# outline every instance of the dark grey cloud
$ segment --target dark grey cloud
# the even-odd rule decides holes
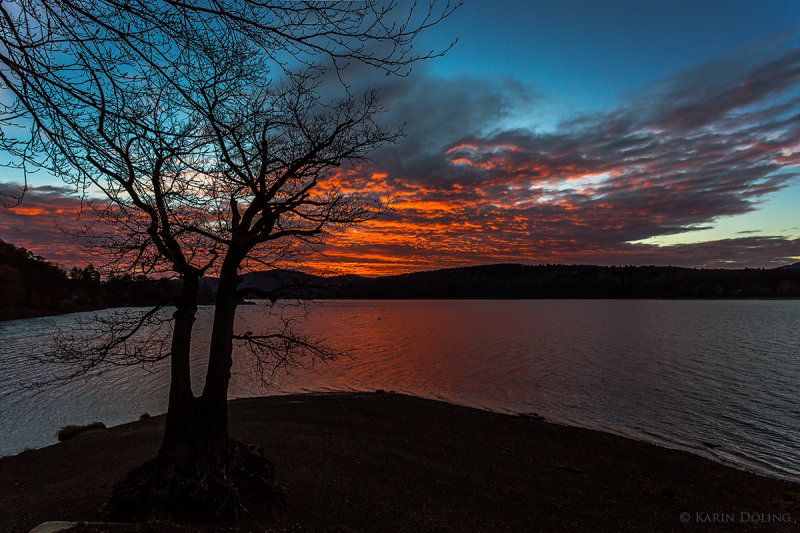
[[[391,119],[406,119],[409,137],[375,155],[375,169],[388,174],[387,183],[420,208],[400,209],[389,215],[392,223],[423,227],[426,222],[456,226],[465,220],[484,230],[493,250],[498,239],[531,260],[557,250],[567,259],[572,250],[595,250],[600,258],[633,253],[629,242],[712,227],[718,219],[754,211],[764,199],[797,182],[800,159],[800,50],[758,45],[726,58],[703,65],[634,94],[613,111],[577,117],[550,132],[500,127],[519,105],[535,105],[536,99],[525,96],[525,87],[506,82],[437,79],[430,76],[410,78],[384,93]],[[774,262],[760,255],[755,242],[783,258],[796,242],[778,237],[759,237],[757,242],[734,239],[721,248],[743,262],[737,248],[766,265]],[[697,246],[670,247],[682,265]],[[436,210],[434,202],[451,208]],[[695,264],[705,261],[700,253]]]
[[[22,193],[22,186],[17,183],[0,183],[0,197],[4,200],[0,208],[0,239],[26,249],[51,261],[67,266],[82,266],[96,258],[89,254],[68,235],[76,234],[84,227],[85,221],[81,219],[82,204],[81,199],[75,196],[73,191],[67,188],[49,186],[29,187],[20,203],[10,200]]]
[[[404,124],[405,138],[373,154],[374,163],[340,178],[393,197],[395,209],[377,221],[361,226],[358,233],[337,235],[325,249],[329,256],[349,264],[373,264],[371,272],[392,271],[503,261],[621,264],[669,264],[687,266],[774,266],[795,261],[800,251],[795,221],[787,222],[787,235],[752,235],[743,232],[737,238],[671,246],[636,243],[649,238],[711,228],[721,218],[750,212],[797,180],[800,163],[800,49],[758,45],[627,95],[615,110],[572,118],[552,131],[506,127],[519,113],[534,109],[543,97],[530,87],[510,80],[441,79],[422,69],[408,77],[373,79],[357,69],[349,74],[350,91],[357,92],[369,86],[377,87],[388,110],[383,120],[392,127]],[[52,224],[56,219],[69,226],[80,203],[65,190],[31,190],[24,206],[29,212],[0,209],[0,237],[65,262],[76,260]]]

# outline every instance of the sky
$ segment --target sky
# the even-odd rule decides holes
[[[403,125],[403,139],[374,153],[369,163],[342,169],[332,178],[349,190],[369,189],[390,200],[390,210],[380,218],[352,228],[332,231],[314,265],[329,272],[374,275],[499,262],[674,265],[696,267],[772,267],[800,260],[800,4],[796,2],[671,1],[667,2],[466,2],[455,14],[418,40],[419,50],[441,49],[457,37],[457,44],[443,56],[416,66],[407,78],[375,76],[366,69],[353,69],[347,81],[357,88],[377,87],[388,111],[384,119],[387,125]],[[62,230],[76,227],[80,201],[45,175],[30,178],[31,189],[20,207],[0,209],[0,237],[68,267],[95,260],[70,242]],[[0,189],[12,190],[21,176],[0,168]]]

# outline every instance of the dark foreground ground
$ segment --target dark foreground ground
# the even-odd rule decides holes
[[[252,508],[253,514],[227,526],[178,528],[167,522],[132,531],[238,531],[302,531],[391,532],[456,531],[460,532],[529,531],[800,531],[800,486],[739,471],[690,455],[602,433],[387,393],[354,394],[306,395],[240,400],[230,403],[232,433],[241,440],[263,446],[276,465],[276,475],[289,494],[288,508],[272,513]],[[24,531],[48,520],[100,520],[112,484],[156,452],[163,424],[163,416],[108,429],[86,432],[57,445],[0,459],[0,531]],[[133,529],[85,527],[79,531],[128,531]]]

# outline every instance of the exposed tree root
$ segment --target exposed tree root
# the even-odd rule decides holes
[[[274,482],[274,465],[265,456],[262,448],[231,440],[222,454],[211,454],[195,448],[167,455],[162,454],[129,472],[125,479],[113,487],[110,501],[107,507],[108,516],[114,520],[147,520],[155,518],[168,518],[186,522],[233,519],[237,518],[241,511],[246,511],[242,500],[258,501],[260,505],[285,506],[285,491]]]

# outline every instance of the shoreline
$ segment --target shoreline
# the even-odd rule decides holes
[[[274,394],[267,396],[246,396],[229,398],[228,403],[277,397],[289,399],[296,398],[335,396],[349,396],[355,394],[391,394],[431,401],[456,407],[462,407],[492,414],[522,418],[554,425],[605,434],[664,449],[685,453],[736,470],[768,479],[798,484],[800,487],[800,477],[776,469],[763,471],[754,466],[757,460],[746,456],[737,456],[739,462],[721,457],[713,452],[719,445],[699,441],[695,447],[690,443],[670,439],[665,436],[646,435],[623,427],[612,428],[594,427],[573,422],[549,418],[532,411],[516,411],[502,407],[494,408],[484,405],[457,402],[437,395],[423,396],[403,391],[376,389],[366,390],[323,390]]]
[[[601,297],[587,298],[565,297],[519,298],[495,297],[404,297],[354,298],[331,297],[323,298],[300,298],[299,300],[309,302],[371,301],[462,301],[466,300],[487,301],[564,300],[591,301],[607,301],[611,300],[622,301],[795,301],[800,300],[800,296],[769,296],[757,297],[753,296],[737,297],[730,297],[723,297]],[[54,312],[47,310],[35,310],[30,314],[22,314],[18,316],[0,317],[0,323],[29,319],[54,317],[75,314],[103,311],[111,309],[122,309],[149,308],[153,306],[126,305],[122,306],[90,307]],[[259,305],[255,302],[265,301],[264,299],[254,298],[246,298],[247,303],[238,305]],[[213,302],[200,303],[199,307],[213,307]],[[294,299],[278,299],[278,301],[297,301]]]
[[[245,396],[229,398],[228,404],[243,401],[270,398],[284,398],[288,400],[293,398],[349,396],[355,394],[393,394],[432,401],[457,407],[463,407],[493,414],[524,418],[570,428],[581,429],[614,436],[665,449],[687,453],[723,466],[769,479],[800,484],[800,477],[777,469],[757,468],[756,459],[744,456],[737,456],[738,461],[724,458],[712,451],[719,446],[704,442],[698,442],[696,446],[683,441],[671,440],[667,437],[642,434],[630,429],[583,425],[569,421],[549,418],[532,411],[516,411],[501,407],[495,408],[481,404],[460,403],[437,395],[423,396],[403,391],[376,389],[348,390],[322,390],[299,392],[280,393],[263,396]],[[63,426],[54,436],[55,442],[27,447],[18,451],[7,453],[0,453],[0,460],[16,456],[26,452],[44,449],[62,442],[56,435],[66,428],[78,428],[75,434],[94,429],[94,425],[100,423],[104,430],[139,422],[145,419],[164,417],[166,413],[152,414],[145,412],[139,418],[124,421],[108,426],[100,422]]]
[[[356,531],[481,531],[572,530],[673,531],[684,527],[696,530],[786,531],[797,527],[800,516],[800,484],[733,468],[694,454],[597,431],[393,393],[322,392],[230,400],[231,434],[244,441],[262,446],[276,465],[276,479],[289,491],[289,507],[272,515],[256,510],[235,527],[287,527],[298,523],[309,529],[342,525]],[[164,415],[109,428],[81,433],[68,441],[0,459],[0,531],[26,531],[45,520],[99,520],[112,484],[155,453],[160,442]],[[791,523],[741,522],[742,513],[755,513],[791,519]],[[706,524],[703,513],[733,513],[737,521]],[[684,511],[691,514],[687,524],[679,519]]]

